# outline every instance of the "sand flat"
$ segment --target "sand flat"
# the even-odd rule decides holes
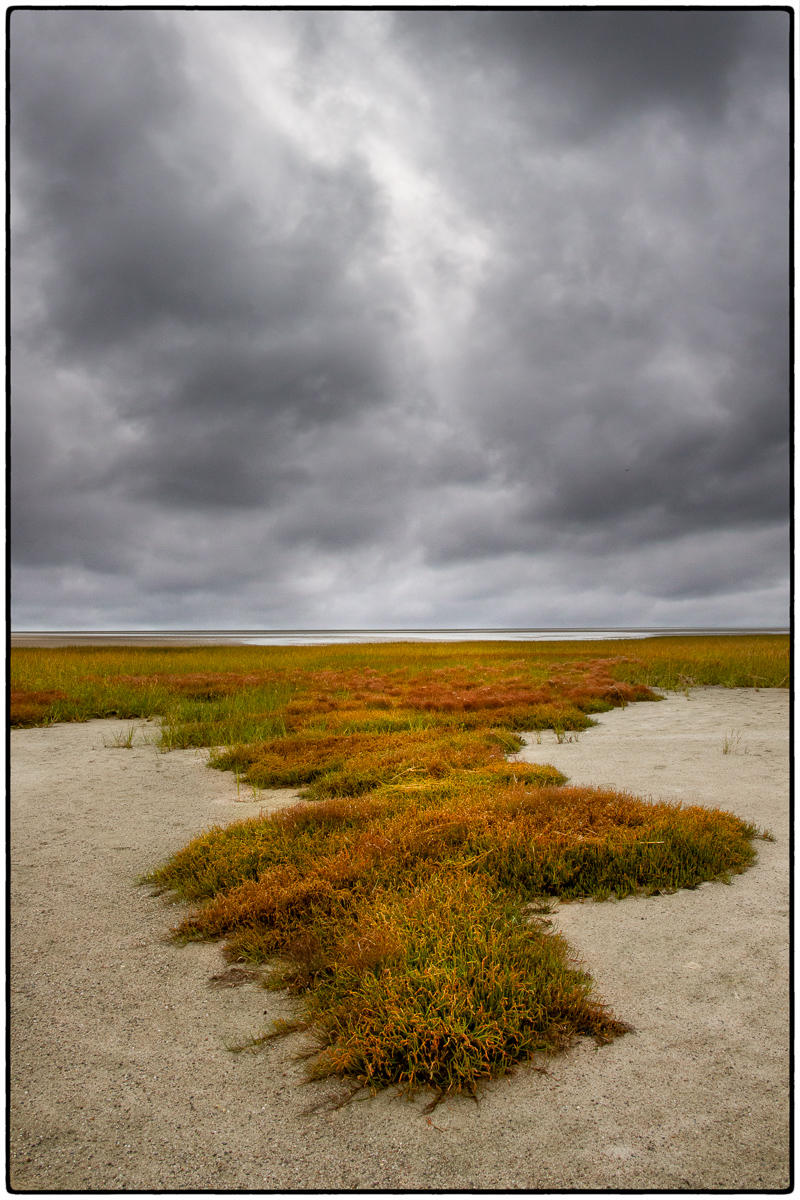
[[[712,688],[601,715],[599,726],[559,745],[552,733],[533,738],[521,757],[556,764],[576,783],[608,784],[644,795],[728,808],[776,834],[774,843],[758,842],[758,863],[729,886],[718,883],[664,897],[559,906],[552,919],[596,978],[599,994],[637,1031],[599,1050],[589,1041],[550,1061],[547,1075],[525,1068],[484,1088],[479,1102],[450,1098],[426,1118],[423,1096],[407,1102],[391,1091],[338,1109],[307,1110],[338,1091],[338,1084],[302,1085],[302,1035],[271,1043],[261,1053],[233,1055],[227,1047],[293,1010],[291,999],[247,983],[238,987],[208,986],[225,965],[217,945],[175,947],[165,936],[181,911],[135,886],[134,879],[204,828],[293,801],[291,792],[262,793],[256,802],[229,774],[208,770],[203,752],[160,753],[148,743],[121,750],[110,743],[132,723],[104,721],[12,732],[11,1183],[18,1190],[567,1189],[779,1189],[788,1186],[789,698],[787,691]],[[141,744],[156,726],[136,722]]]

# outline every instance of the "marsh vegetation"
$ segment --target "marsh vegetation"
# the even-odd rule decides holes
[[[689,689],[695,685],[778,687],[788,683],[788,638],[669,638],[617,643],[450,643],[277,648],[251,647],[19,650],[12,653],[11,719],[17,726],[102,717],[160,717],[161,748],[208,747],[210,764],[253,788],[300,787],[307,804],[207,831],[150,872],[147,883],[193,904],[175,931],[179,939],[222,938],[231,963],[269,964],[268,984],[293,990],[302,1001],[302,1017],[263,1036],[301,1027],[316,1041],[310,1076],[346,1075],[365,1085],[469,1091],[536,1053],[563,1049],[580,1034],[606,1041],[627,1031],[623,1015],[609,1012],[544,916],[550,899],[603,898],[668,891],[731,876],[752,864],[757,830],[726,811],[652,803],[606,789],[572,787],[555,768],[508,760],[523,744],[520,732],[550,729],[565,738],[591,726],[594,714],[631,703],[659,700],[652,687]]]

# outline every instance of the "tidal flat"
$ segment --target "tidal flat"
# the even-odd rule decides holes
[[[495,701],[502,681],[509,723],[492,722],[522,744],[501,752],[562,771],[571,786],[613,789],[660,801],[727,810],[746,824],[769,829],[776,841],[758,840],[755,864],[725,883],[601,903],[559,903],[547,918],[582,960],[604,1002],[635,1030],[599,1047],[587,1039],[480,1086],[477,1104],[451,1093],[428,1115],[429,1092],[401,1101],[392,1087],[338,1109],[342,1080],[302,1083],[306,1068],[292,1057],[309,1046],[302,1030],[263,1045],[257,1054],[229,1052],[275,1019],[291,1022],[302,1008],[303,992],[265,991],[255,969],[236,987],[208,984],[228,971],[217,942],[165,943],[163,934],[182,914],[132,883],[204,830],[297,802],[292,789],[247,784],[239,772],[208,770],[204,750],[160,751],[161,724],[135,717],[21,729],[12,733],[12,918],[16,923],[12,994],[18,1016],[12,1062],[15,1187],[154,1187],[157,1180],[181,1187],[607,1187],[739,1187],[780,1186],[786,1167],[785,1077],[788,818],[788,695],[787,690],[692,687],[686,661],[666,664],[684,682],[659,702],[597,707],[589,723],[519,732],[510,716],[523,702],[509,682],[526,667],[494,653],[464,697],[494,680]],[[428,713],[437,737],[485,733],[480,705],[443,708],[431,674],[443,670],[452,698],[456,664],[426,651],[406,675],[400,703],[371,709],[369,720]],[[339,686],[334,707],[290,708],[297,691],[261,715],[273,722],[280,707],[288,727],[326,720],[317,738],[358,734],[352,691]],[[155,1120],[175,1080],[172,1134],[187,1137],[186,1113],[218,1103],[205,1133],[191,1120],[194,1155],[179,1152]],[[564,645],[537,676],[528,663],[528,694],[565,669]],[[93,669],[117,703],[132,663],[104,672]],[[445,762],[440,782],[459,772],[504,770],[492,756],[475,766]],[[186,698],[186,659],[171,674],[184,690],[178,702],[214,704],[226,697]],[[665,1096],[659,1054],[671,1060],[681,1083]],[[412,687],[433,705],[408,709]],[[753,1136],[753,1155],[734,1154],[734,1146]],[[370,778],[365,799],[391,785]],[[605,647],[603,672],[620,681]],[[108,1152],[116,1144],[132,1149],[128,1158]],[[342,774],[330,765],[313,782]],[[709,670],[709,659],[696,656],[695,671]],[[335,792],[305,808],[342,800]],[[574,1116],[581,1110],[584,1128],[577,1137]],[[343,667],[315,661],[316,672]],[[253,1128],[254,1111],[268,1116]]]

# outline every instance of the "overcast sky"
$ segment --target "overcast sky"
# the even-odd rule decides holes
[[[788,619],[789,215],[789,14],[781,11],[37,11],[11,16],[12,420],[12,576],[14,628],[784,625]]]

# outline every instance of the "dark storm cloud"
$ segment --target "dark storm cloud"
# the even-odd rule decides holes
[[[230,173],[237,115],[235,108],[190,94],[176,33],[155,14],[47,13],[45,21],[14,16],[14,60],[30,64],[13,72],[12,134],[19,148],[19,179],[25,193],[21,225],[36,222],[50,258],[48,299],[50,322],[71,349],[81,356],[141,336],[210,330],[217,339],[231,331],[241,340],[267,328],[273,338],[297,328],[298,318],[325,324],[357,309],[364,319],[363,298],[348,294],[341,277],[346,258],[368,241],[377,214],[374,187],[357,161],[335,172],[306,166],[266,131],[255,148],[270,164],[267,185],[247,189]]]
[[[772,35],[785,24],[781,14],[734,14],[729,25],[710,14],[605,14],[540,14],[530,25],[517,13],[497,24],[486,14],[489,54],[503,46],[515,64],[528,59],[533,82],[523,103],[534,105],[545,59],[564,79],[558,98],[588,110],[594,145],[586,146],[585,129],[560,131],[560,159],[551,153],[552,126],[545,119],[524,144],[533,161],[528,187],[505,199],[509,247],[483,290],[481,344],[471,346],[461,380],[475,397],[473,417],[517,484],[514,499],[495,515],[447,513],[428,545],[431,560],[451,562],[467,554],[541,553],[542,547],[585,532],[579,555],[588,562],[620,546],[637,552],[651,539],[676,540],[687,530],[755,529],[784,522],[788,507],[787,159],[785,94],[779,86],[758,120],[745,84],[753,65],[775,52],[761,86],[784,79],[786,49]],[[473,179],[478,189],[492,176],[518,177],[510,162],[515,142],[490,147]],[[738,119],[736,105],[751,112],[750,138],[727,144],[723,126]],[[686,63],[670,70],[695,18],[703,27]],[[615,63],[615,83],[606,87],[600,115],[591,89]],[[559,167],[573,144],[576,188]],[[573,90],[570,73],[581,60],[586,78]],[[642,58],[651,62],[653,87],[643,86]],[[427,14],[414,15],[417,35],[426,26]],[[441,15],[441,25],[454,32],[450,15]],[[592,38],[595,51],[575,57]],[[544,115],[559,109],[544,99]],[[703,120],[687,126],[695,108]],[[710,116],[723,127],[709,130]]]
[[[434,71],[458,72],[464,89],[479,88],[487,73],[487,61],[498,69],[510,99],[539,122],[552,120],[562,136],[585,138],[615,120],[636,120],[643,110],[666,106],[693,118],[721,119],[731,92],[733,71],[743,58],[763,57],[771,61],[782,58],[788,71],[788,14],[729,11],[634,10],[598,11],[411,12],[397,15],[399,33],[409,37]],[[539,87],[557,99],[552,107],[535,104]]]
[[[238,113],[190,94],[177,33],[156,15],[69,13],[26,22],[23,13],[14,17],[13,129],[20,196],[20,261],[36,228],[38,261],[46,277],[45,312],[39,326],[55,341],[54,358],[94,366],[109,409],[138,422],[137,438],[103,444],[106,479],[95,495],[122,494],[169,506],[245,508],[293,493],[307,469],[291,457],[303,428],[341,422],[364,406],[379,407],[389,399],[388,337],[402,345],[401,303],[390,279],[379,302],[346,278],[375,236],[381,210],[375,187],[358,160],[334,170],[304,162],[267,130],[256,146],[268,161],[270,179],[248,192],[229,177],[229,137]],[[24,555],[30,552],[28,480],[61,457],[59,447],[26,440],[21,410],[13,474],[21,489],[17,538]],[[63,514],[45,542],[59,541],[69,557],[80,528],[63,540]],[[92,559],[106,551],[112,564],[118,561],[106,538],[92,536]],[[73,463],[83,501],[93,490],[82,463]],[[19,330],[20,362],[33,331]]]
[[[17,621],[31,626],[621,623],[784,620],[788,494],[788,24],[780,11],[228,12],[30,10],[11,16],[12,348],[12,537]]]

